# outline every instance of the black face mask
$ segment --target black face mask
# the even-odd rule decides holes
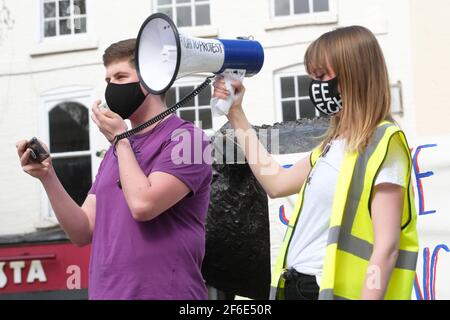
[[[133,82],[135,83],[120,84],[108,83],[105,93],[105,96],[108,107],[114,112],[118,114],[122,119],[128,119],[142,104],[146,98],[146,97],[142,91],[139,82]]]
[[[310,98],[316,108],[322,113],[329,116],[336,115],[342,108],[342,99],[340,94],[338,91],[338,81],[336,77],[328,81],[313,80],[311,83],[309,92]]]

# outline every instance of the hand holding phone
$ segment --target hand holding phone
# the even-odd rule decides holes
[[[50,156],[49,154],[42,145],[41,145],[36,137],[33,137],[29,142],[27,146],[30,150],[30,161],[36,163],[41,163]]]

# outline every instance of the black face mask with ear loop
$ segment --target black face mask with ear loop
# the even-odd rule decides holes
[[[311,100],[314,105],[321,113],[326,115],[331,116],[335,115],[341,111],[342,107],[342,98],[339,92],[338,87],[338,81],[337,77],[336,77],[328,81],[313,80],[310,85],[309,95]]]
[[[115,112],[123,119],[128,119],[142,104],[146,98],[146,95],[143,93],[139,82],[133,82],[135,83],[120,84],[108,83],[105,93],[105,97],[107,104],[111,111]]]

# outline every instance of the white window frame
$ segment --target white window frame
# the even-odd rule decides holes
[[[52,37],[44,37],[44,8],[43,6],[44,0],[35,0],[36,12],[39,13],[35,15],[35,42],[30,49],[29,54],[32,57],[36,57],[44,55],[87,50],[97,50],[99,47],[99,42],[94,29],[94,8],[92,0],[86,0],[86,32],[84,33],[65,35],[59,35]]]
[[[304,97],[300,98],[298,90],[298,76],[308,76],[307,72],[303,65],[301,66],[295,66],[282,71],[277,72],[274,77],[275,81],[275,85],[276,113],[276,122],[283,122],[283,113],[282,102],[287,101],[295,101],[296,109],[296,119],[299,119],[300,114],[299,103],[300,100],[308,100],[309,98]],[[295,85],[295,98],[282,98],[281,78],[285,78],[286,77],[294,77]],[[318,117],[322,116],[319,111],[315,109],[316,116]]]
[[[211,5],[212,6],[211,0],[191,0],[185,3],[176,3],[176,0],[172,0],[172,4],[162,5],[158,5],[158,0],[153,0],[153,4],[154,12],[158,12],[158,9],[163,8],[170,8],[172,11],[172,19],[177,26],[177,12],[176,8],[181,7],[191,7],[191,17],[192,25],[188,26],[184,26],[180,28],[186,28],[207,27],[212,25]],[[208,4],[210,9],[209,16],[210,24],[204,25],[197,25],[196,10],[196,6],[204,5]]]
[[[311,10],[307,13],[295,14],[294,11],[294,0],[289,0],[290,2],[290,12],[288,15],[276,16],[275,13],[275,6],[276,8],[275,2],[278,0],[271,0],[271,7],[272,11],[271,13],[273,18],[291,17],[295,16],[295,17],[299,16],[308,15],[314,15],[327,13],[331,12],[332,6],[332,0],[328,0],[329,7],[329,11],[318,12],[314,12],[313,9],[313,4],[314,0],[309,0],[309,8]]]
[[[59,20],[61,20],[61,17],[58,17],[59,13],[59,0],[40,0],[41,10],[40,8],[41,16],[41,22],[40,26],[41,26],[40,30],[42,39],[48,39],[62,37],[71,37],[79,35],[83,35],[89,33],[89,26],[90,24],[88,20],[89,12],[88,4],[89,0],[85,0],[86,12],[85,14],[79,14],[81,15],[74,14],[73,6],[74,4],[74,0],[70,0],[70,15],[62,19],[70,19],[72,27],[75,27],[75,18],[86,18],[86,32],[80,33],[79,34],[73,33],[65,35],[61,35],[59,31]],[[56,2],[56,18],[44,18],[44,4],[48,2]],[[49,21],[54,19],[56,23],[56,35],[51,37],[45,37],[45,21]],[[74,32],[74,29],[70,30]]]
[[[182,78],[176,81],[172,86],[172,88],[177,88],[182,87],[193,86],[195,89],[199,85],[204,81],[206,76],[205,77],[197,76],[199,77],[192,76],[188,77]],[[181,117],[180,116],[179,110],[195,110],[196,120],[195,125],[200,128],[199,121],[200,117],[199,116],[199,109],[211,109],[211,105],[199,107],[198,102],[198,96],[195,97],[195,107],[189,107],[181,108],[176,111],[177,116]],[[216,128],[214,116],[212,114],[212,128],[206,129],[201,129],[210,137],[215,134],[215,128]],[[179,97],[179,93],[176,89],[176,94],[175,101],[178,102],[184,97]],[[208,91],[208,88],[204,89]],[[172,106],[167,106],[170,107]]]
[[[90,150],[85,151],[60,153],[51,157],[57,159],[79,156],[91,156],[91,173],[93,182],[101,161],[96,155],[98,147],[99,141],[95,130],[96,126],[91,117],[91,112],[89,108],[91,102],[95,100],[95,92],[93,88],[82,86],[70,86],[47,91],[41,95],[40,102],[39,136],[46,145],[49,146],[50,137],[49,126],[49,112],[56,106],[61,103],[68,102],[76,102],[86,107],[89,113],[89,138]],[[58,224],[57,220],[52,209],[46,193],[43,187],[41,187],[41,199],[40,222],[54,224]]]
[[[290,0],[290,6],[291,14],[282,16],[275,16],[275,0],[270,0],[270,14],[271,20],[266,24],[265,29],[267,31],[286,28],[291,27],[307,25],[334,24],[338,23],[338,0],[329,0],[329,10],[322,12],[316,12],[310,11],[309,13],[297,14],[293,14],[293,0]],[[311,4],[313,0],[309,0],[310,2],[310,10],[312,10],[312,6]]]

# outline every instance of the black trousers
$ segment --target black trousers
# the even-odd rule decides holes
[[[316,280],[316,276],[306,275],[298,272],[294,269],[288,269],[283,275],[285,282],[285,300],[318,300],[319,292],[319,287]]]

